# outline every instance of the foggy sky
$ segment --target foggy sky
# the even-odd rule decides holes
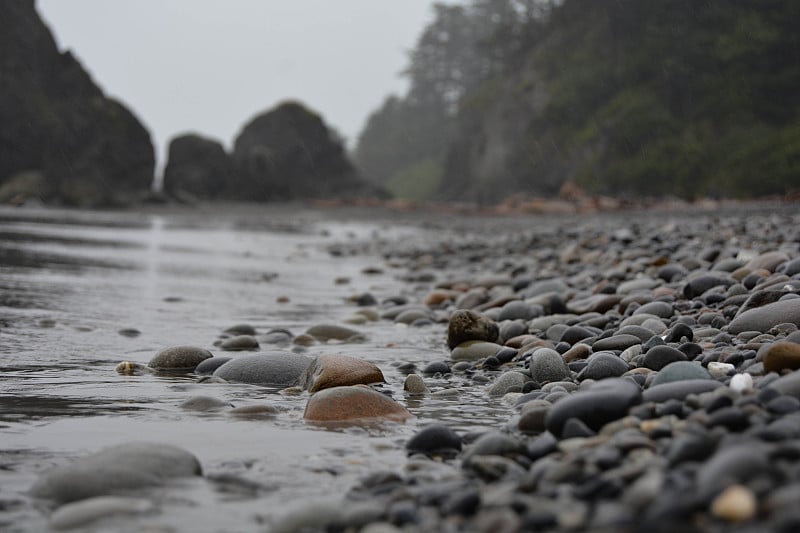
[[[76,0],[37,0],[37,9],[53,32],[60,49],[70,48],[104,91],[127,104],[151,132],[160,164],[164,164],[168,140],[176,134],[194,132],[213,137],[229,147],[243,125],[257,114],[287,99],[298,99],[316,111],[352,145],[369,112],[377,108],[388,94],[405,92],[406,81],[398,75],[407,64],[407,54],[430,17],[433,0]]]

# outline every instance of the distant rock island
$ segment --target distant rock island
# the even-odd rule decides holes
[[[35,0],[2,0],[0,29],[0,204],[22,204],[37,200],[46,204],[87,207],[128,205],[156,197],[150,194],[154,179],[155,159],[150,133],[129,109],[114,99],[107,97],[69,50],[60,53],[52,34],[35,9]],[[236,139],[232,153],[227,153],[220,142],[195,134],[180,135],[170,142],[163,183],[166,198],[182,201],[282,201],[385,196],[383,189],[362,179],[347,155],[340,139],[321,117],[298,102],[286,102],[250,120]]]
[[[319,115],[298,102],[289,101],[258,115],[246,124],[235,140],[232,154],[227,154],[219,142],[194,134],[181,135],[172,139],[169,146],[168,162],[164,174],[164,190],[172,196],[181,199],[247,201],[273,201],[386,196],[382,189],[363,180],[348,157],[341,141]]]
[[[155,160],[150,134],[136,117],[122,104],[104,95],[70,51],[59,52],[53,36],[36,11],[33,0],[4,0],[0,20],[0,165],[0,203],[21,203],[34,199],[49,203],[77,206],[98,206],[126,204],[141,198],[149,192],[153,179]]]

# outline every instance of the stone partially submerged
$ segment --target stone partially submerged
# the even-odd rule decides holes
[[[313,360],[309,357],[288,352],[282,352],[276,351],[245,356],[232,359],[215,370],[213,375],[227,381],[269,386],[287,387],[297,385],[300,379],[306,372]]]
[[[354,385],[356,386],[335,387],[323,390],[312,395],[307,404],[304,414],[306,420],[316,422],[349,422],[377,420],[388,420],[401,422],[413,416],[401,405],[389,397],[364,385]]]
[[[180,448],[166,444],[146,442],[133,442],[110,447],[44,473],[31,489],[31,494],[36,497],[64,503],[100,496],[112,495],[124,491],[161,485],[170,479],[202,475],[201,465],[194,455]]]
[[[386,382],[383,374],[377,366],[370,362],[353,357],[342,355],[321,355],[314,360],[301,380],[300,386],[312,393],[332,387]]]

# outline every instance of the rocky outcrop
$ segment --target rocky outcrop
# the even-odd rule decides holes
[[[59,52],[50,32],[36,12],[33,0],[3,0],[0,21],[0,161],[0,202],[22,202],[33,197],[46,202],[82,206],[126,203],[148,193],[152,182],[154,167],[154,153],[149,133],[129,110],[120,103],[105,96],[70,52]]]
[[[267,201],[291,199],[334,198],[357,196],[375,196],[378,191],[361,179],[345,152],[342,143],[323,121],[321,117],[297,102],[286,102],[273,109],[257,116],[246,125],[235,141],[233,155],[237,174],[231,193],[231,199],[254,201]]]
[[[226,190],[232,182],[234,173],[232,159],[218,141],[193,134],[184,134],[171,139],[168,151],[168,162],[164,171],[164,186],[167,193],[176,198],[187,199],[214,200],[226,196]]]

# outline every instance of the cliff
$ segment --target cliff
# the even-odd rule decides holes
[[[0,19],[0,160],[0,202],[22,202],[34,198],[45,202],[81,206],[114,205],[127,203],[144,195],[149,191],[153,179],[154,153],[149,133],[123,104],[105,96],[69,51],[59,52],[52,35],[37,13],[33,0],[1,0],[0,5],[3,15]]]

